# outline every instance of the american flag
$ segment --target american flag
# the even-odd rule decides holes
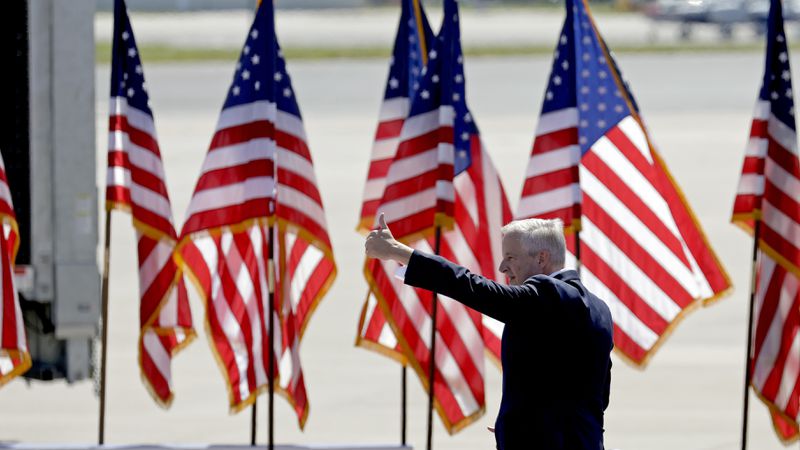
[[[792,231],[800,225],[800,203],[796,200],[800,189],[800,161],[798,157],[796,127],[789,55],[780,0],[772,0],[768,19],[766,61],[763,82],[756,105],[740,181],[733,209],[733,222],[753,234],[758,220],[759,261],[754,310],[753,353],[749,356],[752,376],[751,385],[756,393],[769,407],[778,436],[787,443],[800,439],[798,428],[800,415],[800,236]]]
[[[254,402],[258,392],[266,387],[271,353],[275,355],[276,372],[275,389],[286,397],[295,410],[302,429],[308,414],[308,400],[299,357],[300,341],[313,311],[332,283],[336,272],[321,199],[300,113],[275,33],[273,2],[265,2],[258,10],[244,46],[188,211],[176,257],[195,281],[206,306],[207,319],[215,353],[229,390],[231,411],[240,411]],[[275,328],[274,354],[269,349],[269,295],[271,275],[275,280],[274,312]],[[274,265],[268,263],[270,233],[274,233],[273,257]]]
[[[138,242],[140,310],[139,361],[143,382],[158,404],[168,407],[173,399],[171,361],[174,355],[195,337],[187,293],[182,274],[172,258],[177,236],[173,223],[171,207],[166,185],[166,181],[140,58],[124,1],[116,0],[113,44],[109,117],[109,140],[106,197],[106,208],[130,211]]]
[[[380,109],[378,125],[372,149],[360,216],[357,231],[367,233],[375,223],[376,210],[383,194],[387,174],[398,147],[402,126],[408,115],[411,100],[419,86],[421,75],[427,61],[428,46],[435,38],[420,0],[403,0],[401,4],[401,15],[390,63],[390,67],[383,102]],[[389,325],[377,305],[377,300],[370,289],[361,312],[356,345],[371,349],[395,359],[404,364],[406,360]]]
[[[421,72],[420,85],[414,97],[409,118],[403,122],[399,147],[388,171],[391,190],[392,173],[404,180],[437,169],[436,153],[442,150],[460,155],[452,185],[453,229],[442,234],[440,254],[486,276],[499,279],[501,275],[496,268],[500,253],[499,228],[511,218],[510,209],[498,175],[488,155],[483,150],[477,129],[465,102],[463,60],[460,44],[457,4],[453,1],[446,1],[442,30],[428,54],[428,67]],[[499,336],[503,328],[496,321],[486,324],[482,315],[449,298],[440,296],[436,327],[437,335],[436,369],[434,391],[436,408],[447,430],[454,433],[471,423],[484,412],[484,333],[489,337],[490,348],[499,354]],[[371,260],[365,272],[374,301],[365,305],[359,330],[359,343],[407,361],[417,373],[424,385],[429,386],[430,342],[432,293],[410,288],[394,277],[396,264]],[[433,252],[435,240],[431,236],[421,239],[413,232],[404,239],[419,250]],[[395,197],[395,213],[403,210],[403,199]],[[386,211],[390,221],[398,216],[382,205],[378,210]],[[409,186],[406,193],[414,198],[416,192]],[[431,226],[434,222],[434,214],[426,213]],[[414,209],[413,199],[406,207]],[[427,183],[416,187],[426,190]],[[411,220],[424,226],[420,219]],[[425,160],[425,153],[434,157]]]
[[[387,174],[398,147],[403,122],[407,118],[411,100],[419,87],[420,79],[427,60],[428,45],[435,39],[420,0],[402,0],[400,23],[395,40],[383,102],[380,109],[379,122],[375,135],[359,221],[358,230],[367,233],[375,223],[376,212],[385,188]]]
[[[402,125],[408,115],[410,102],[419,86],[420,78],[427,59],[427,44],[432,43],[434,38],[422,5],[418,0],[403,0],[401,16],[390,65],[380,117],[371,156],[358,230],[364,232],[369,231],[374,223],[376,210],[385,186],[387,173],[398,147]],[[393,331],[377,305],[377,300],[370,289],[360,315],[356,345],[371,349],[395,359],[402,363],[406,362]],[[499,365],[502,323],[484,315],[483,335],[489,356]],[[476,248],[468,250],[481,261],[488,260],[493,268],[494,257]],[[500,201],[488,199],[486,204],[491,206],[502,205],[501,212],[508,210],[508,203],[504,192]],[[496,232],[490,232],[483,242],[494,242],[500,237]],[[476,198],[477,192],[465,192],[456,197],[465,198]],[[485,158],[489,165],[487,169],[494,173],[494,168],[487,153]],[[500,225],[507,223],[511,214],[502,216]],[[494,174],[480,179],[494,182]],[[478,272],[492,278],[494,272]],[[405,289],[400,282],[394,290]],[[476,245],[479,243],[464,241],[465,245]],[[495,279],[501,279],[499,273]]]
[[[716,299],[731,286],[728,278],[706,241],[689,207],[658,154],[653,150],[633,99],[595,26],[585,2],[567,0],[567,16],[559,38],[517,214],[519,218],[538,217],[563,219],[567,232],[580,232],[581,277],[587,287],[609,304],[615,324],[614,333],[615,347],[625,359],[637,366],[644,366],[672,329],[698,301]],[[574,239],[568,239],[570,251],[575,252]]]
[[[0,325],[0,387],[29,369],[31,365],[31,360],[27,347],[26,333],[14,280],[14,263],[18,247],[18,228],[4,163],[0,155],[0,275],[1,279],[0,284]]]

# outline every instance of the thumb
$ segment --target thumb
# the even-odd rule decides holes
[[[381,213],[379,217],[379,230],[388,230],[388,226],[386,222],[385,215],[385,213]]]

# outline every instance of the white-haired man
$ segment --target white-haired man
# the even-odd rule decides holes
[[[511,222],[502,228],[503,259],[498,269],[508,276],[509,285],[498,283],[475,274],[438,256],[416,251],[394,239],[381,213],[378,229],[368,235],[365,245],[367,256],[406,264],[405,284],[441,293],[504,323],[502,342],[503,388],[502,401],[495,425],[495,436],[499,450],[603,450],[603,415],[609,400],[612,339],[613,329],[610,311],[606,305],[583,286],[576,271],[564,268],[566,250],[562,222],[558,220],[529,219]]]

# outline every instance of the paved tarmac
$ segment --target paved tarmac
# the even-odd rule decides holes
[[[336,10],[277,10],[276,15],[276,27],[280,41],[286,47],[338,48],[343,46],[352,48],[389,47],[393,40],[399,12],[392,8],[368,9],[353,8]],[[563,8],[502,8],[498,7],[478,8],[468,5],[461,8],[463,44],[466,48],[516,46],[553,46],[563,22]],[[241,29],[249,26],[253,13],[243,10],[236,11],[177,13],[172,14],[130,13],[138,43],[163,44],[182,47],[239,48],[243,41]],[[679,24],[653,21],[639,13],[598,12],[594,15],[609,45],[681,44]],[[692,27],[692,44],[719,44],[722,39],[718,26],[701,24]],[[96,30],[98,40],[110,40],[113,27],[113,16],[109,13],[97,13]],[[757,39],[751,25],[734,26],[731,42],[752,42]],[[433,29],[437,30],[441,21],[441,7],[427,7],[427,13]]]
[[[761,53],[739,54],[623,54],[617,59],[630,82],[655,142],[699,217],[711,242],[735,283],[736,292],[713,306],[693,312],[677,329],[643,372],[615,358],[611,404],[606,416],[606,448],[626,450],[728,450],[739,446],[751,240],[728,222],[762,67]],[[362,239],[354,229],[387,66],[386,60],[288,61],[289,69],[304,117],[340,274],[309,324],[301,355],[312,410],[304,433],[299,431],[293,412],[281,398],[276,401],[276,437],[280,443],[391,443],[399,441],[399,365],[383,357],[353,346],[359,309],[367,287],[361,275]],[[202,306],[191,288],[191,305],[200,338],[173,361],[176,398],[169,412],[155,406],[140,381],[136,359],[138,296],[133,232],[127,215],[115,212],[112,243],[107,442],[114,444],[145,443],[248,443],[250,414],[228,415],[226,390],[205,338]],[[144,64],[177,224],[182,222],[235,62],[176,65],[149,65]],[[513,207],[517,202],[549,68],[549,56],[502,58],[473,58],[466,61],[467,97],[487,147],[503,178]],[[96,438],[97,406],[92,383],[25,383],[17,380],[1,390],[0,441],[92,443]],[[436,450],[474,450],[495,448],[486,426],[492,424],[500,401],[500,372],[487,362],[487,412],[479,421],[451,438],[437,422],[434,438]],[[420,384],[412,376],[409,391],[409,439],[414,448],[424,448],[426,396]],[[784,449],[773,435],[765,407],[751,395],[751,450]],[[105,161],[109,67],[97,67],[97,161]],[[259,442],[265,442],[265,397],[259,403]],[[98,185],[104,181],[104,167],[98,167]]]

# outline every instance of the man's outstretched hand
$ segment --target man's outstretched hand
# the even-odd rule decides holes
[[[385,260],[393,260],[401,264],[407,265],[413,251],[413,249],[395,240],[386,223],[384,213],[381,213],[378,221],[378,228],[370,232],[366,239],[365,246],[365,250],[367,257]]]

